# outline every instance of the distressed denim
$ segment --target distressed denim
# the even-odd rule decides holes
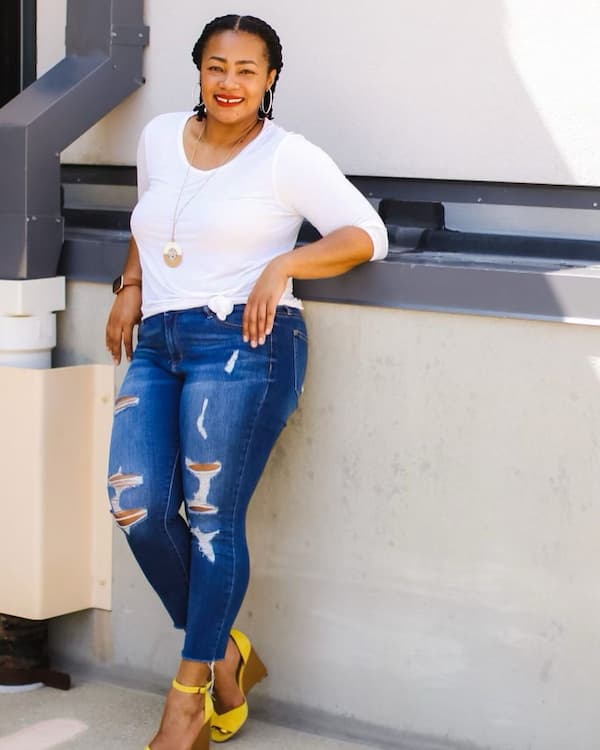
[[[223,322],[207,307],[158,314],[142,321],[133,359],[117,398],[110,450],[108,488],[111,511],[147,579],[158,594],[177,628],[186,629],[182,657],[207,663],[223,658],[230,630],[244,598],[249,578],[249,559],[245,535],[245,520],[248,504],[277,437],[296,406],[302,388],[307,356],[306,328],[300,310],[279,306],[273,329],[265,344],[254,349],[242,341],[242,305],[237,305]]]

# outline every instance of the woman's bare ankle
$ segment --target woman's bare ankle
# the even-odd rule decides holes
[[[151,743],[152,750],[170,750],[175,743],[182,747],[192,746],[205,720],[205,696],[198,694],[183,694],[172,687],[167,696],[159,729]]]
[[[225,656],[223,660],[215,662],[215,684],[214,688],[215,706],[217,713],[223,713],[244,704],[244,697],[237,683],[237,675],[239,667],[241,663],[241,655],[233,639],[229,638]]]
[[[212,673],[211,664],[182,659],[180,663],[176,678],[177,682],[183,685],[193,687],[201,687],[207,684],[212,679]]]
[[[206,692],[189,692],[172,686],[167,695],[160,726],[154,738],[150,743],[152,750],[170,750],[175,746],[183,748],[192,747],[205,721],[205,708]],[[179,686],[194,688],[201,688],[207,685],[212,679],[212,670],[210,665],[206,663],[187,660],[182,660],[179,666],[175,680]]]

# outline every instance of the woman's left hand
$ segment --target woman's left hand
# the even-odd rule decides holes
[[[271,334],[277,307],[288,282],[288,276],[284,267],[283,256],[279,256],[267,264],[256,282],[254,287],[248,298],[244,311],[242,325],[243,340],[253,347],[264,344],[267,336]]]

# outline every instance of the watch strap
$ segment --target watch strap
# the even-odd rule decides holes
[[[122,274],[115,278],[112,285],[112,289],[114,294],[119,294],[125,287],[130,286],[138,286],[141,290],[142,284],[141,279],[131,278],[127,278]]]

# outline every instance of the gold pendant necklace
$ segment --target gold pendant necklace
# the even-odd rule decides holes
[[[170,241],[164,246],[163,253],[163,260],[166,265],[171,268],[176,268],[182,263],[183,252],[180,246],[175,241]]]
[[[179,211],[179,206],[181,199],[196,153],[199,142],[206,129],[206,124],[197,137],[193,152],[186,171],[182,185],[179,192],[174,211],[172,223],[171,238],[165,245],[162,252],[164,263],[170,268],[176,268],[182,264],[184,254],[182,249],[175,239],[175,234],[176,224],[185,209],[198,195],[203,190],[214,175],[224,166],[230,161],[236,148],[245,140],[260,121],[258,118],[247,131],[233,144],[224,161],[212,170],[200,187],[183,206]]]

